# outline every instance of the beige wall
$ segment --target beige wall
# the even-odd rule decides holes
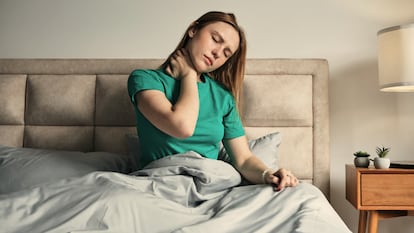
[[[350,228],[355,232],[357,223],[357,211],[345,200],[344,189],[344,164],[352,162],[352,153],[357,150],[365,150],[373,154],[375,146],[380,145],[393,147],[389,156],[393,159],[414,159],[414,145],[413,141],[414,129],[414,93],[397,94],[379,92],[377,87],[376,32],[385,27],[414,22],[414,1],[410,0],[264,0],[257,1],[223,0],[196,1],[192,0],[167,1],[163,0],[111,0],[39,0],[35,1],[19,0],[0,0],[0,58],[164,58],[173,49],[190,21],[209,10],[220,10],[235,12],[247,33],[248,43],[248,58],[297,58],[312,57],[325,58],[329,61],[330,69],[331,163],[331,183],[332,204]],[[380,222],[380,233],[411,233],[414,228],[414,221],[408,217],[404,217]]]

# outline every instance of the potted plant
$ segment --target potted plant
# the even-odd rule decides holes
[[[382,147],[377,147],[376,150],[376,152],[378,156],[374,160],[374,164],[375,168],[382,169],[384,169],[389,168],[390,164],[390,159],[386,157],[390,150],[390,148]]]
[[[371,155],[366,152],[362,151],[358,151],[353,154],[355,156],[354,161],[354,165],[357,167],[362,167],[367,168],[369,166],[370,162],[369,157]]]

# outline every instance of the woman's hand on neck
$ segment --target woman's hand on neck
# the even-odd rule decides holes
[[[170,57],[168,63],[165,70],[167,74],[171,76],[176,79],[190,78],[192,79],[196,77],[197,81],[201,81],[201,74],[197,72],[186,49],[182,48],[174,52]]]

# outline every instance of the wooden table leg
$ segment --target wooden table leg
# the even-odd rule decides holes
[[[370,211],[369,210],[368,225],[368,233],[377,233],[378,223],[378,218],[379,214],[378,211],[374,210]]]
[[[364,233],[366,232],[367,216],[367,211],[363,210],[360,210],[359,213],[359,218],[358,233]]]

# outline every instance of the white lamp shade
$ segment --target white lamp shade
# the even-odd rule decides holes
[[[378,32],[378,60],[379,82],[380,90],[384,91],[405,92],[414,91],[414,23],[408,25],[386,28]]]

